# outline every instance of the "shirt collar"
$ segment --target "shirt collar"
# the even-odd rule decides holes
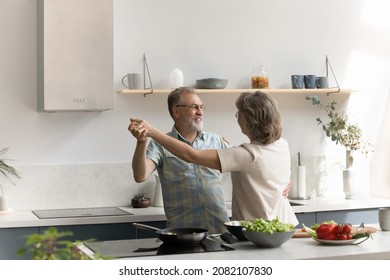
[[[188,143],[188,140],[187,140],[182,136],[181,135],[177,130],[175,127],[176,126],[173,126],[171,132],[171,133],[174,138],[184,142]],[[197,132],[197,138],[195,140],[199,139],[204,140],[204,134],[202,130],[198,131]]]

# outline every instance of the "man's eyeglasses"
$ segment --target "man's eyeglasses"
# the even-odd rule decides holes
[[[190,108],[194,110],[200,110],[204,111],[206,107],[204,105],[200,105],[194,104],[192,105],[177,105],[174,107],[185,107]]]

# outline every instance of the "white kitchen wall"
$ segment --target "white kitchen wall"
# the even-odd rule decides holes
[[[375,152],[368,161],[370,186],[363,190],[372,195],[390,198],[390,180],[388,169],[390,158],[390,125],[389,80],[390,72],[390,24],[386,12],[390,7],[386,0],[331,0],[327,1],[311,0],[249,0],[245,1],[233,0],[167,0],[163,1],[143,0],[114,0],[114,50],[115,110],[97,113],[37,113],[36,0],[0,0],[0,132],[0,147],[11,147],[7,157],[15,160],[14,164],[26,172],[24,179],[14,188],[2,180],[11,201],[18,209],[41,208],[56,208],[51,200],[62,201],[61,207],[77,207],[95,205],[124,205],[141,185],[133,182],[130,165],[135,142],[127,130],[130,116],[144,118],[163,130],[170,130],[172,125],[166,106],[166,94],[150,96],[116,94],[122,88],[121,77],[130,72],[142,72],[142,57],[145,52],[155,88],[168,88],[169,71],[178,66],[183,72],[185,85],[194,85],[197,78],[218,77],[229,79],[228,88],[249,88],[252,68],[260,62],[269,68],[271,88],[290,88],[290,74],[325,74],[325,56],[328,55],[340,87],[357,90],[350,96],[320,96],[325,101],[337,100],[341,109],[347,108],[362,128],[367,139],[376,145]],[[318,183],[310,181],[311,176],[319,167],[315,163],[321,159],[330,160],[329,166],[343,159],[343,149],[328,141],[314,119],[324,115],[306,101],[303,95],[275,95],[281,107],[284,128],[283,135],[290,143],[293,165],[296,165],[296,153],[301,152],[308,167],[309,192],[321,192]],[[207,107],[205,118],[205,129],[223,135],[236,145],[247,140],[235,124],[235,109],[234,102],[238,95],[209,94],[200,96]],[[322,188],[337,196],[340,189],[340,177],[335,182],[330,178]],[[93,178],[98,172],[106,175],[104,183],[97,184]],[[74,201],[72,191],[77,186],[81,196]],[[56,182],[63,181],[63,175],[68,177],[60,187]],[[79,167],[86,172],[76,172],[74,167]],[[336,84],[331,78],[331,86]]]

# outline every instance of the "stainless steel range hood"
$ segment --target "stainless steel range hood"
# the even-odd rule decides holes
[[[113,0],[62,0],[58,1],[44,0],[38,0],[38,30],[37,35],[38,63],[38,111],[49,112],[98,111],[114,109],[113,56]]]

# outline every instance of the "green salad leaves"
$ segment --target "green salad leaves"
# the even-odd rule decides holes
[[[265,220],[261,218],[257,218],[253,220],[249,221],[244,221],[240,224],[248,231],[263,232],[269,233],[280,232],[285,232],[290,231],[295,229],[294,225],[292,224],[285,223],[281,222],[280,218],[278,217],[272,220]]]

